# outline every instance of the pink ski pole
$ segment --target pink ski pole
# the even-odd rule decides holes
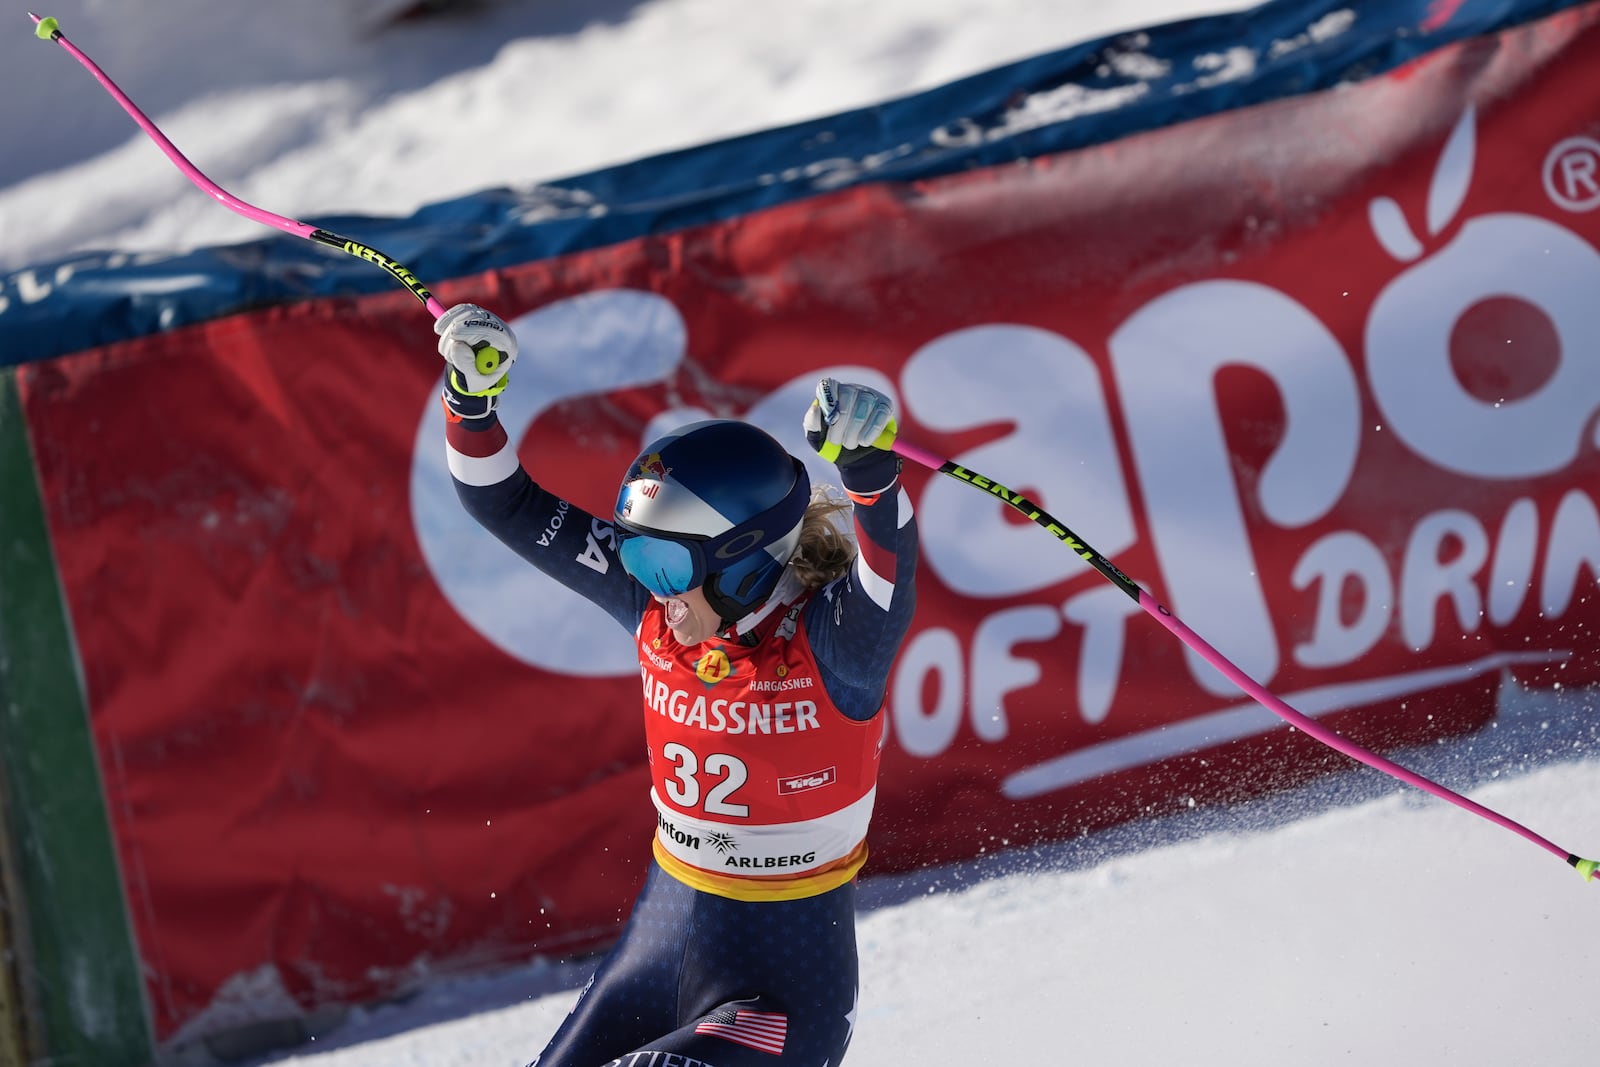
[[[1317,740],[1361,762],[1502,826],[1566,861],[1592,882],[1600,863],[1569,852],[1517,822],[1335,734],[1267,691],[1053,516],[1021,494],[983,476],[908,443],[895,441],[892,448],[900,455],[941,474],[947,474],[990,493],[1051,533],[1264,707]],[[42,18],[30,12],[39,38],[57,42],[87,69],[190,180],[230,210],[261,223],[366,260],[382,267],[413,293],[437,320],[445,310],[409,269],[373,248],[337,234],[269,212],[233,197],[198,170],[88,56],[63,35],[55,18]],[[499,366],[500,353],[490,346],[478,347],[478,370],[487,375]]]
[[[1257,683],[1065,525],[1023,495],[987,477],[891,436],[894,452],[937,473],[951,476],[995,497],[1046,530],[1137,603],[1146,612],[1268,710],[1320,742],[1356,760],[1495,823],[1566,861],[1588,881],[1594,881],[1599,863],[1566,851],[1518,822],[1364,748],[1339,735],[1295,709]]]
[[[38,16],[29,11],[38,38],[56,42],[87,69],[190,181],[230,210],[247,218],[282,231],[349,254],[381,267],[414,294],[436,320],[447,310],[407,267],[372,247],[335,233],[270,212],[238,199],[211,180],[194,165],[131,100],[105,72],[63,34],[55,18]],[[488,375],[498,369],[501,363],[501,352],[482,343],[474,347],[478,372]]]

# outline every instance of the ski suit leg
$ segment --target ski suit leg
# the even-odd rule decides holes
[[[855,886],[847,885],[820,896],[791,901],[753,902],[733,900],[693,890],[653,866],[624,934],[540,1058],[535,1067],[649,1067],[666,1062],[689,1067],[838,1067],[853,1031],[858,970],[854,928]]]
[[[692,922],[691,897],[672,890],[678,884],[653,863],[622,934],[580,994],[576,1004],[531,1067],[597,1067],[678,1026],[677,995],[684,934]]]

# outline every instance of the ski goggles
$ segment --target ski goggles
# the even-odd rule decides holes
[[[808,482],[779,503],[733,529],[715,536],[678,535],[670,538],[631,530],[619,522],[615,527],[619,536],[618,552],[624,569],[654,595],[671,599],[703,584],[710,575],[725,572],[774,544],[781,543],[798,529],[809,503]]]
[[[706,577],[705,557],[699,542],[675,540],[634,533],[618,527],[620,559],[625,570],[655,596],[666,598],[676,597],[702,584]]]

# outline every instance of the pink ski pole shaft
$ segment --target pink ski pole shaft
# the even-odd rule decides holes
[[[1567,862],[1589,881],[1594,881],[1599,863],[1568,852],[1520,823],[1346,739],[1285,703],[1251,678],[1070,529],[1026,497],[997,482],[909,443],[893,440],[892,448],[896,453],[939,474],[951,476],[993,496],[1048,531],[1119,589],[1133,599],[1141,608],[1264,707],[1318,741],[1358,761],[1501,826]]]
[[[42,18],[30,12],[38,38],[56,42],[86,68],[190,181],[230,210],[249,219],[373,263],[389,273],[415,296],[437,320],[446,310],[410,269],[375,248],[335,233],[267,211],[234,197],[199,170],[132,101],[104,71],[62,33],[55,18]],[[475,346],[477,370],[484,374],[492,373],[500,367],[501,354],[492,347],[481,343]]]

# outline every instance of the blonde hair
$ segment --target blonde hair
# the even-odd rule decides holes
[[[851,527],[850,513],[853,506],[848,499],[831,486],[819,485],[813,488],[812,499],[803,516],[798,545],[791,561],[795,573],[806,591],[814,591],[843,576],[849,569],[858,551]]]

